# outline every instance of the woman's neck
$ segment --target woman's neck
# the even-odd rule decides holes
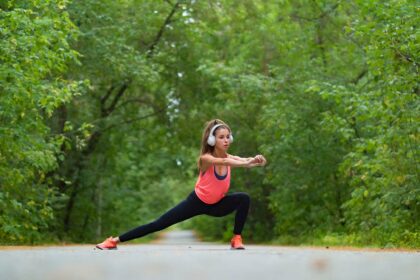
[[[212,154],[214,154],[212,155],[219,158],[223,158],[227,157],[227,155],[225,151],[220,151],[222,150],[215,149]]]

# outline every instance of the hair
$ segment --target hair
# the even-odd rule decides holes
[[[210,146],[207,142],[210,132],[213,127],[218,124],[223,124],[217,128],[216,129],[212,134],[216,135],[216,131],[223,128],[227,129],[231,134],[231,130],[230,128],[226,123],[221,120],[217,119],[213,119],[215,120],[208,121],[205,125],[202,136],[201,145],[201,149],[200,154],[198,158],[197,165],[200,170],[201,168],[201,159],[200,159],[203,154],[210,153],[212,154],[215,148],[214,146]]]

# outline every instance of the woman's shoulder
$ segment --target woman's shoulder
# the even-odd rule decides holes
[[[204,174],[212,165],[208,160],[214,157],[211,153],[205,153],[200,156],[201,164],[200,173]],[[206,160],[207,158],[207,162]]]
[[[214,156],[209,152],[203,154],[199,157],[202,158],[213,158]]]

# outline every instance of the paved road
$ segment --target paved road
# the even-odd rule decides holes
[[[93,250],[93,246],[63,246],[22,248],[10,250],[0,250],[0,280],[28,279],[32,280],[101,279],[119,280],[134,279],[192,279],[205,280],[209,279],[260,280],[272,279],[311,280],[323,279],[340,280],[370,280],[374,279],[420,280],[420,252],[372,252],[290,247],[248,245],[246,250],[236,251],[232,250],[226,245],[198,242],[190,231],[173,231],[166,234],[164,239],[157,243],[142,245],[120,245],[118,250],[110,251]]]

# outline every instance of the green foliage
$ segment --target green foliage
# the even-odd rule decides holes
[[[347,31],[341,40],[352,39],[364,52],[356,65],[364,65],[356,79],[345,83],[340,78],[311,75],[312,80],[302,86],[290,84],[295,94],[275,98],[280,101],[268,105],[268,113],[263,121],[270,124],[265,128],[268,137],[277,128],[272,140],[279,140],[276,145],[264,144],[263,149],[272,155],[276,165],[269,167],[272,174],[267,180],[279,184],[278,190],[271,195],[271,207],[278,215],[276,227],[279,234],[306,236],[314,231],[345,230],[359,233],[360,238],[353,244],[376,244],[380,246],[418,246],[419,204],[418,134],[418,130],[414,124],[419,119],[418,86],[418,46],[415,42],[417,37],[412,33],[416,18],[414,5],[410,2],[386,3],[374,1],[368,2],[362,1],[359,6],[339,7],[344,10],[358,8],[347,24],[343,26]],[[331,43],[331,53],[338,47],[346,47],[349,42],[339,40]],[[328,54],[330,49],[326,49],[325,57],[334,57]],[[404,25],[400,24],[404,17]],[[340,76],[340,72],[334,74]]]
[[[33,242],[41,239],[41,232],[45,231],[54,221],[53,205],[55,204],[55,196],[53,186],[47,178],[47,173],[57,168],[57,159],[59,138],[52,137],[45,122],[60,105],[67,102],[79,92],[81,84],[75,81],[66,80],[63,76],[68,62],[77,60],[77,52],[70,48],[68,40],[74,37],[75,28],[64,9],[64,1],[10,1],[0,9],[0,90],[3,94],[0,98],[0,118],[1,122],[0,135],[0,235],[2,242]]]
[[[224,28],[238,34],[241,27],[247,26],[247,32],[241,37],[241,51],[235,55],[231,50],[240,48],[231,43],[220,49],[230,55],[222,65],[229,65],[231,60],[237,69],[253,69],[247,79],[248,84],[245,90],[233,90],[232,96],[242,98],[247,95],[243,110],[232,108],[228,96],[223,91],[232,91],[226,82],[220,85],[221,81],[237,81],[235,74],[219,64],[216,82],[226,109],[235,109],[236,116],[246,112],[242,124],[257,124],[259,149],[268,156],[269,163],[263,184],[257,176],[251,183],[263,186],[263,190],[253,192],[251,196],[268,198],[268,206],[258,218],[270,221],[278,240],[294,243],[309,242],[333,231],[355,233],[356,238],[345,238],[349,244],[374,244],[378,246],[418,246],[419,208],[418,130],[415,124],[419,121],[418,108],[418,38],[415,27],[418,23],[414,1],[328,3],[317,1],[305,6],[298,2],[282,1],[282,10],[270,4],[255,5],[245,2],[246,12],[235,14],[236,22],[225,22]],[[265,72],[271,88],[252,93],[252,80]],[[262,110],[252,111],[248,100],[262,100]],[[253,154],[256,149],[249,149],[249,142],[239,149]],[[275,41],[265,37],[262,29],[274,34]],[[264,20],[255,17],[251,8],[265,15]],[[257,55],[261,46],[265,46],[263,59]],[[257,223],[251,213],[251,227]],[[246,23],[238,19],[238,14],[247,19]],[[224,10],[228,12],[230,4],[224,3]],[[212,227],[201,226],[203,232]]]
[[[52,238],[79,242],[103,239],[104,235],[115,235],[152,220],[186,197],[193,188],[197,175],[196,163],[203,123],[212,118],[221,118],[231,125],[235,138],[231,153],[245,157],[264,154],[270,163],[263,169],[234,169],[230,191],[245,191],[251,195],[251,207],[244,234],[246,240],[296,244],[315,244],[402,247],[419,247],[420,210],[419,167],[419,73],[418,4],[413,0],[395,1],[329,1],[325,0],[307,1],[156,1],[136,0],[114,1],[11,1],[0,5],[0,89],[3,94],[0,98],[0,236],[6,242],[36,242],[48,228]],[[234,216],[219,219],[204,217],[196,218],[184,225],[195,228],[207,240],[230,240]]]

